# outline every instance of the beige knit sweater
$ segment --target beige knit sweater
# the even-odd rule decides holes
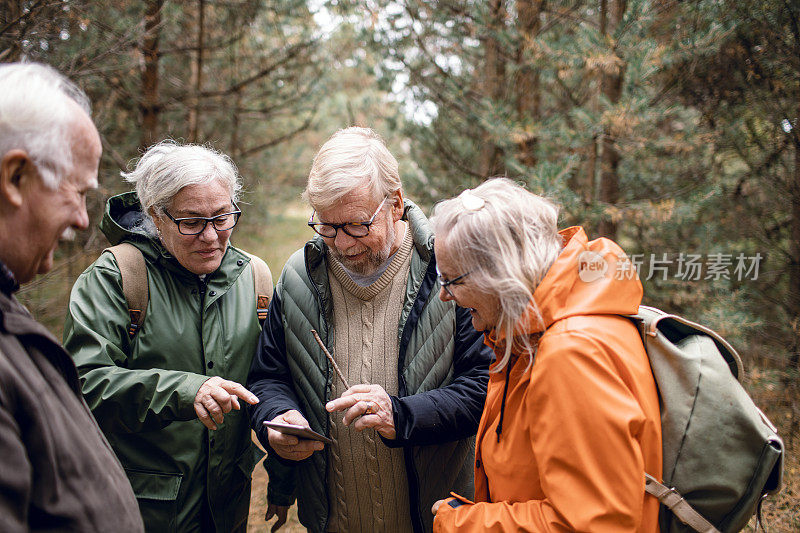
[[[398,325],[402,309],[413,244],[410,231],[406,230],[403,242],[384,273],[371,285],[364,287],[357,285],[347,274],[340,263],[332,259],[329,263],[329,276],[334,308],[334,358],[350,385],[362,384],[379,384],[392,396],[398,393],[398,356],[399,350]],[[328,447],[328,490],[330,505],[328,531],[342,533],[404,532],[412,531],[409,514],[408,486],[402,449],[390,449],[383,444],[377,432],[371,429],[360,431],[342,425],[342,412],[331,415],[331,437],[334,443]],[[340,397],[345,387],[335,379],[332,397]]]

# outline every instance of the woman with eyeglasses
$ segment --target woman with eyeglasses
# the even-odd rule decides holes
[[[135,185],[135,191],[110,198],[100,227],[114,247],[104,252],[77,280],[72,290],[64,333],[64,345],[74,358],[80,375],[83,395],[130,479],[147,531],[245,531],[249,507],[251,471],[262,454],[251,441],[248,420],[243,406],[259,400],[243,386],[261,333],[256,302],[257,287],[267,287],[258,307],[267,307],[263,300],[271,297],[271,278],[264,262],[230,245],[230,237],[241,215],[236,202],[242,183],[230,158],[210,148],[165,141],[150,148],[124,178]],[[132,292],[137,288],[147,297],[134,304]]]
[[[657,532],[659,501],[644,493],[645,473],[661,477],[661,435],[658,397],[646,354],[634,323],[621,315],[637,312],[643,288],[620,246],[608,239],[589,240],[581,227],[557,231],[557,206],[506,179],[496,178],[437,205],[431,220],[436,236],[435,246],[441,285],[440,298],[469,309],[476,329],[485,331],[485,341],[495,352],[486,401],[476,438],[475,501],[458,496],[434,504],[434,532],[536,531]]]

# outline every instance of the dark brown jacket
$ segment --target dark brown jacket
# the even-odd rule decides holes
[[[112,531],[116,533],[141,532],[143,528],[136,500],[124,472],[82,398],[77,373],[71,359],[52,335],[36,321],[13,296],[13,284],[4,268],[0,268],[0,531],[7,532],[52,530],[65,531]]]

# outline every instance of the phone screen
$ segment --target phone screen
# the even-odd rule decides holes
[[[317,440],[328,444],[332,444],[332,440],[314,431],[308,427],[298,425],[268,421],[264,421],[263,425],[285,434],[290,434],[302,439]]]

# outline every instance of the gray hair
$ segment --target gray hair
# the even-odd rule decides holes
[[[219,180],[226,186],[233,201],[238,201],[241,188],[241,180],[235,165],[228,156],[210,147],[188,144],[182,145],[172,140],[164,140],[152,146],[140,157],[131,171],[120,173],[126,181],[134,184],[145,220],[143,229],[152,234],[155,229],[150,211],[153,210],[157,216],[161,216],[176,194],[186,186],[204,184]]]
[[[72,165],[72,150],[70,134],[76,111],[73,102],[90,117],[91,106],[88,98],[80,88],[50,66],[34,63],[12,63],[0,65],[0,158],[10,150],[20,149],[25,151],[38,169],[44,184],[51,189],[57,188],[61,180]]]
[[[377,201],[402,189],[397,162],[379,135],[370,128],[350,127],[338,131],[322,146],[314,158],[303,196],[315,210],[324,210],[330,208],[345,196],[360,188],[369,188]]]
[[[431,221],[438,242],[447,247],[454,261],[463,267],[463,272],[470,272],[470,282],[498,298],[500,306],[497,330],[505,335],[505,353],[495,370],[503,369],[510,358],[514,337],[521,322],[530,318],[541,318],[532,295],[562,250],[562,239],[557,230],[558,208],[553,202],[530,192],[506,178],[492,178],[475,188],[464,191],[458,197],[443,201],[435,206]],[[532,349],[527,335],[521,335],[515,342],[521,342],[526,349]]]

